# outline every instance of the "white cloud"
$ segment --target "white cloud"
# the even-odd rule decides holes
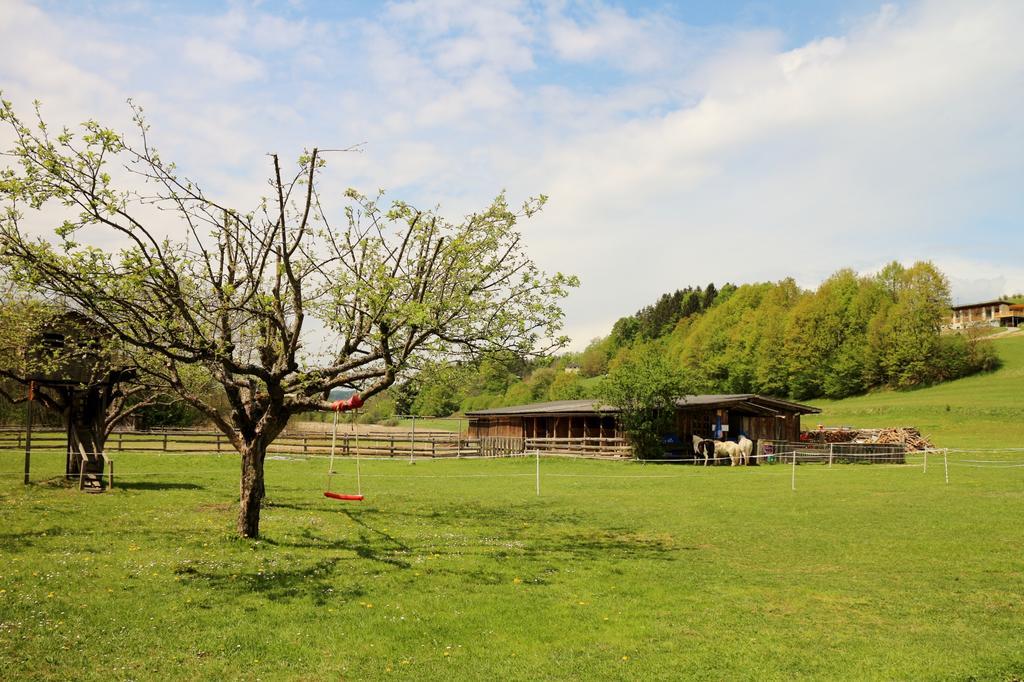
[[[936,258],[959,240],[969,244],[971,235],[959,233],[981,217],[979,208],[1003,202],[1004,210],[1021,209],[1021,199],[1006,198],[1004,174],[1020,176],[1024,133],[1018,121],[1024,94],[1017,86],[1024,62],[1018,39],[1024,25],[1021,5],[989,2],[982,12],[974,5],[931,3],[898,16],[886,9],[880,19],[860,25],[845,36],[823,39],[786,53],[770,37],[742,41],[706,64],[700,74],[706,93],[696,105],[598,130],[549,151],[538,175],[555,199],[543,220],[546,252],[577,254],[586,288],[570,304],[570,320],[588,321],[602,313],[596,301],[632,301],[603,313],[606,324],[669,290],[691,283],[775,279],[792,274],[809,286],[841,266],[867,267],[879,260]],[[1024,241],[1017,232],[1005,236],[1020,251]],[[994,253],[987,272],[1000,269]]]
[[[183,53],[186,60],[199,67],[207,74],[222,80],[232,82],[242,82],[263,77],[265,73],[265,67],[259,59],[235,50],[226,44],[203,38],[193,37],[184,42]]]
[[[409,28],[412,40],[433,56],[435,64],[444,71],[460,70],[483,66],[495,71],[505,70],[520,71],[533,68],[534,63],[531,46],[533,32],[524,20],[527,14],[522,11],[520,3],[498,0],[484,3],[471,0],[408,1],[389,5],[388,18]]]
[[[791,276],[810,287],[841,266],[869,270],[889,260],[932,259],[950,274],[956,296],[1024,290],[1024,275],[1013,256],[1024,251],[1019,223],[1024,212],[1024,118],[1020,74],[1024,72],[1024,5],[1010,0],[928,0],[882,9],[836,33],[787,49],[784,35],[772,28],[696,30],[664,17],[597,3],[547,6],[456,1],[392,3],[379,16],[331,22],[239,4],[214,17],[163,16],[157,29],[141,15],[125,15],[126,26],[74,17],[12,0],[0,4],[0,84],[23,111],[36,96],[64,123],[96,117],[123,127],[128,94],[147,106],[161,152],[235,204],[250,207],[263,190],[268,150],[292,160],[304,146],[342,147],[367,141],[364,153],[332,157],[327,179],[334,187],[393,188],[393,195],[442,208],[454,218],[484,204],[504,187],[513,201],[542,192],[552,196],[547,210],[522,226],[531,249],[545,267],[581,274],[583,285],[568,302],[568,328],[579,346],[664,292],[691,284],[756,281]]]
[[[561,11],[551,11],[548,31],[551,47],[560,58],[575,62],[601,62],[634,71],[664,68],[674,55],[686,47],[685,41],[681,41],[679,33],[683,28],[664,16],[634,17],[621,8],[598,5],[582,22]]]

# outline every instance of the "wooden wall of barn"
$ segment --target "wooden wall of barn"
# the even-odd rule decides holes
[[[469,437],[530,438],[577,438],[624,437],[621,426],[614,416],[580,415],[544,415],[508,416],[486,415],[469,418]],[[722,409],[723,423],[730,426],[725,438],[735,440],[741,432],[756,442],[760,439],[798,441],[800,430],[800,415],[795,413],[777,416],[759,416],[732,410]],[[685,441],[693,435],[711,439],[719,410],[715,408],[679,410],[676,416],[676,434]]]
[[[486,415],[470,418],[468,437],[515,437],[538,438],[620,438],[624,436],[617,419],[613,416],[583,415],[545,415],[507,416]]]
[[[523,418],[518,416],[489,416],[470,418],[468,428],[468,437],[473,438],[486,437],[521,438],[525,437],[523,426]]]
[[[725,437],[734,440],[742,433],[752,440],[762,439],[795,441],[799,438],[800,428],[800,414],[792,414],[773,416],[758,416],[731,410],[722,410],[723,424],[728,424],[729,428]],[[694,435],[704,438],[713,438],[714,428],[719,410],[715,408],[702,410],[681,410],[677,413],[676,426],[678,436],[685,440]]]

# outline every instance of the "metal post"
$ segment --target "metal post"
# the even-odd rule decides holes
[[[795,449],[792,454],[792,459],[791,488],[794,492],[796,489],[795,485],[796,475],[796,470],[797,452]]]
[[[539,449],[535,450],[536,472],[536,495],[540,497],[540,468]]]
[[[831,469],[832,467],[834,451],[834,443],[829,443],[829,453],[828,468]]]
[[[415,442],[415,434],[416,415],[412,415],[412,431],[411,435],[410,456],[410,464],[414,464]]]
[[[27,418],[25,445],[24,470],[24,485],[30,484],[30,465],[31,449],[32,427],[32,407],[34,399],[34,382],[30,382],[28,392],[28,399],[26,408]]]
[[[945,483],[948,484],[949,482],[948,457],[948,448],[943,450],[944,467],[945,477]]]
[[[928,456],[928,452],[926,449],[924,452],[923,469],[923,473],[927,473]]]

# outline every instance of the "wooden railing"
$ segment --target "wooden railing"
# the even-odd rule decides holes
[[[633,454],[625,438],[603,437],[573,438],[469,437],[456,433],[371,430],[362,432],[342,431],[337,434],[335,452],[337,456],[346,456],[430,458],[510,455],[533,452],[615,457],[628,457]],[[109,436],[104,449],[109,457],[121,452],[167,454],[194,454],[231,453],[235,450],[222,432],[209,430],[162,429],[142,431],[116,431]],[[268,447],[271,454],[326,455],[331,452],[332,434],[321,432],[285,431]],[[66,449],[66,431],[54,429],[41,429],[33,432],[33,449]],[[21,450],[24,446],[24,432],[0,428],[0,451]]]
[[[632,450],[625,438],[603,437],[595,437],[591,438],[525,438],[525,448],[529,451],[537,450],[541,452],[580,455],[616,457],[632,457]]]
[[[351,455],[397,457],[456,457],[480,454],[481,442],[456,433],[372,431],[357,433],[346,431],[338,433],[335,443],[335,453],[340,456]],[[178,454],[229,453],[235,451],[226,436],[218,431],[196,430],[153,430],[149,431],[116,431],[110,435],[105,444],[105,451],[110,455],[120,452],[144,452]],[[291,453],[313,455],[330,454],[333,434],[320,432],[292,432],[283,433],[269,446],[268,453]],[[33,431],[33,449],[66,449],[66,433],[62,430],[47,429]],[[0,450],[21,450],[24,446],[24,431],[0,430]]]

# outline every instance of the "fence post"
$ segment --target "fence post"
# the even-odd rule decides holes
[[[944,467],[945,479],[945,483],[948,484],[949,483],[948,462],[948,448],[943,450]]]
[[[308,451],[308,436],[304,435],[303,436],[302,440],[303,446],[303,452],[305,455]]]
[[[123,437],[124,433],[120,431],[118,433],[118,452],[122,452],[123,450]]]
[[[792,463],[791,484],[791,488],[794,492],[796,489],[795,484],[797,455],[797,451],[794,449],[792,453]]]
[[[828,468],[832,468],[833,459],[834,451],[834,443],[829,443],[829,453]]]
[[[540,461],[539,456],[540,452],[539,449],[535,451],[536,469],[536,495],[540,497]]]
[[[168,434],[165,432],[163,435],[163,440],[162,449],[163,453],[168,451]]]
[[[928,455],[928,449],[924,450],[923,472],[923,473],[927,473]]]
[[[411,439],[410,444],[410,464],[414,463],[414,459],[416,439],[416,415],[412,415]]]
[[[216,449],[219,454],[221,451],[221,434],[217,433],[219,434],[216,434]]]

